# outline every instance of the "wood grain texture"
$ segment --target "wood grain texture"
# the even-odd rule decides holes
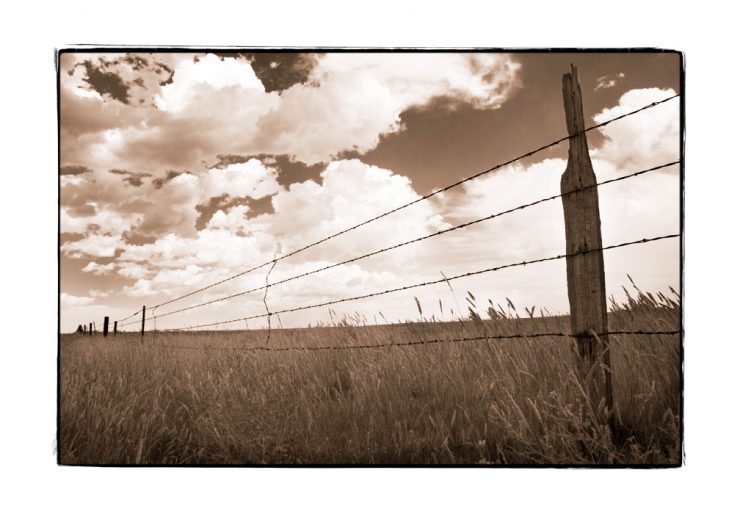
[[[608,329],[605,280],[598,192],[598,188],[589,188],[562,197],[564,213],[567,254],[581,253],[590,250],[600,250],[567,257],[567,281],[572,334],[582,335],[576,339],[582,377],[592,392],[592,400],[595,405],[604,397],[609,411],[609,422],[613,425],[613,401],[608,344]],[[576,68],[571,65],[571,72],[563,75],[563,96],[567,127],[569,135],[576,135],[570,139],[567,167],[561,178],[561,194],[595,185],[596,179],[590,158],[584,123],[581,92]],[[607,368],[596,368],[603,373],[594,374],[594,365],[602,364]]]

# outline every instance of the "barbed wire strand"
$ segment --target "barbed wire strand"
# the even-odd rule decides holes
[[[543,333],[506,335],[480,336],[461,338],[443,338],[403,342],[399,343],[395,342],[370,345],[340,346],[296,347],[276,347],[272,348],[263,346],[257,347],[202,347],[182,345],[151,345],[158,348],[187,349],[208,351],[215,350],[256,352],[260,351],[273,352],[298,351],[315,351],[338,350],[350,351],[358,349],[367,349],[412,346],[441,343],[478,341],[485,340],[496,340],[519,339],[554,337],[575,338],[582,335],[562,332],[545,332]],[[651,331],[640,330],[636,331],[612,331],[598,334],[599,336],[612,335],[673,335],[680,334],[681,330],[661,331]]]
[[[122,319],[114,320],[117,321],[119,323],[119,327],[121,323],[141,313],[141,309],[139,310],[127,317]]]
[[[527,261],[516,262],[461,274],[438,280],[428,281],[372,293],[312,304],[271,312],[270,315],[274,315],[294,312],[332,305],[349,301],[354,301],[431,285],[463,278],[520,266],[557,260],[575,256],[584,255],[595,252],[610,250],[628,246],[679,237],[680,233],[642,239],[598,248],[563,254]],[[166,330],[188,330],[209,327],[265,317],[269,314],[261,314],[252,316],[190,326],[175,328]]]
[[[277,260],[282,260],[302,252],[375,221],[435,196],[484,175],[526,158],[564,142],[617,121],[662,104],[680,96],[680,93],[658,101],[654,102],[637,109],[589,127],[583,130],[561,138],[494,166],[476,173],[463,179],[438,189],[407,203],[316,241],[277,258]],[[188,297],[270,265],[273,261],[271,260],[203,287],[153,306],[156,308],[164,306]]]
[[[545,202],[572,195],[591,189],[632,178],[654,171],[679,164],[681,161],[675,161],[639,171],[633,173],[572,190],[568,192],[547,197],[500,212],[496,213],[423,236],[403,242],[362,255],[296,275],[268,284],[228,295],[178,309],[162,314],[160,318],[194,309],[252,293],[325,271],[415,243],[437,236],[468,227],[483,222],[520,210],[526,209]],[[125,325],[136,323],[132,322]]]

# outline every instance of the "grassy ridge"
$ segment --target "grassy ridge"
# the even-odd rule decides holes
[[[265,345],[264,331],[171,334],[123,335],[107,337],[61,336],[61,416],[60,459],[63,464],[141,463],[146,464],[217,463],[383,463],[460,464],[483,463],[547,464],[578,463],[677,464],[680,460],[679,422],[680,348],[678,336],[611,336],[615,399],[621,424],[630,439],[614,446],[600,410],[591,408],[577,377],[570,338],[496,340],[356,350],[261,352],[199,349],[203,347],[249,347]],[[569,332],[567,318],[502,318],[456,322],[374,326],[342,325],[330,328],[272,331],[269,347],[353,346],[415,340],[542,332]],[[673,330],[680,326],[680,311],[675,308],[636,308],[610,313],[610,329]]]

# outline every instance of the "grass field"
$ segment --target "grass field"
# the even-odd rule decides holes
[[[680,463],[680,345],[678,336],[611,336],[614,395],[619,425],[628,438],[614,444],[601,412],[592,408],[577,376],[571,340],[564,337],[436,343],[413,346],[349,350],[299,351],[247,351],[226,349],[265,346],[266,331],[150,333],[141,340],[137,333],[102,336],[61,335],[60,340],[60,461],[64,464],[663,464]],[[272,331],[268,347],[356,346],[431,339],[541,332],[569,332],[568,317],[524,317],[502,310],[487,313],[492,319],[472,318],[452,323],[424,322],[366,327],[347,320],[333,327]],[[672,330],[680,328],[679,303],[647,302],[647,297],[638,303],[631,302],[610,312],[610,330]]]

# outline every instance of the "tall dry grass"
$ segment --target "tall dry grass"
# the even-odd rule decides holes
[[[246,352],[226,348],[263,346],[266,338],[263,331],[163,333],[101,337],[61,336],[61,390],[60,461],[65,464],[337,464],[678,464],[680,460],[680,346],[678,336],[611,336],[614,394],[620,426],[627,438],[614,443],[601,408],[592,408],[577,376],[570,338],[496,340],[354,350]],[[569,332],[567,317],[535,317],[535,308],[527,308],[521,317],[512,302],[479,308],[469,292],[469,317],[463,321],[440,323],[426,318],[419,303],[420,321],[397,325],[365,326],[360,318],[346,319],[332,327],[272,331],[269,347],[353,346],[417,340],[541,332]],[[609,329],[674,330],[680,326],[679,300],[639,292],[624,305],[613,302]]]

